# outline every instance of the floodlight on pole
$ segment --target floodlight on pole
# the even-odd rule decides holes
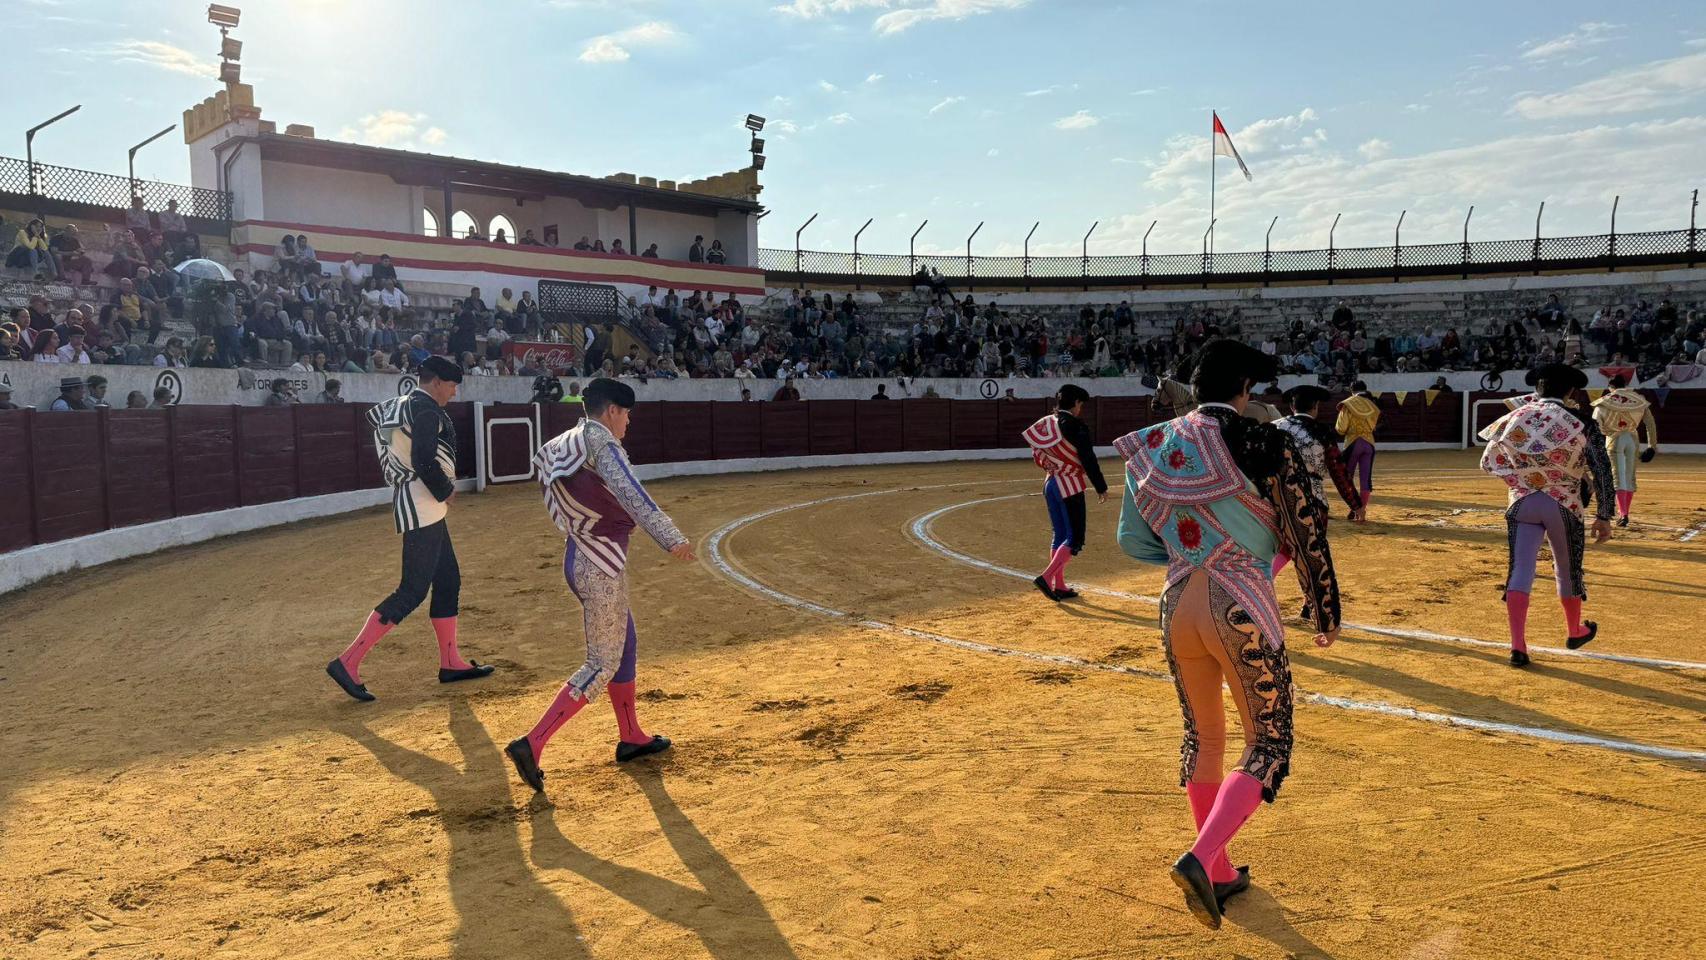
[[[753,156],[753,166],[755,170],[763,170],[765,167],[766,157],[760,153]]]
[[[762,138],[754,137],[751,141],[751,145],[750,149],[752,153],[757,154],[762,153],[764,149],[766,141]]]
[[[755,133],[762,132],[766,123],[766,118],[752,114],[748,114],[745,121],[745,127]]]
[[[26,132],[26,156],[28,191],[31,196],[35,195],[37,178],[33,160],[33,138],[38,131],[80,110],[80,104],[70,108],[35,126],[30,128]]]
[[[236,61],[241,59],[242,42],[227,36],[222,36],[220,56],[225,60]]]
[[[208,10],[208,22],[224,29],[236,28],[239,23],[241,12],[238,8],[216,4],[210,4]]]

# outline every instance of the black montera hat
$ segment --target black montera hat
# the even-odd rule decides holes
[[[1581,369],[1562,363],[1550,363],[1531,369],[1525,377],[1525,383],[1530,386],[1537,386],[1542,380],[1554,389],[1573,390],[1584,389],[1588,382],[1587,375]]]
[[[1257,383],[1272,381],[1278,374],[1278,358],[1240,341],[1225,338],[1212,341],[1202,348],[1195,358],[1192,380],[1194,384],[1198,376],[1196,372],[1206,368],[1231,372]]]
[[[585,407],[598,407],[611,404],[628,409],[634,408],[636,401],[636,396],[632,387],[617,380],[601,377],[593,380],[584,388],[581,394]]]
[[[1284,392],[1285,401],[1294,409],[1306,409],[1325,402],[1330,399],[1331,393],[1324,388],[1314,384],[1300,384]]]
[[[442,381],[460,384],[463,380],[463,372],[459,365],[445,357],[437,356],[431,356],[420,363],[420,371]]]

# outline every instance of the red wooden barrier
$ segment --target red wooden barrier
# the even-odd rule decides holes
[[[1096,445],[1109,445],[1116,439],[1145,425],[1148,421],[1149,403],[1147,397],[1098,397],[1096,403],[1098,416],[1095,429],[1091,432]]]
[[[33,484],[30,434],[34,415],[27,411],[0,411],[0,474],[0,535],[0,553],[33,545],[36,541],[33,525]]]
[[[712,422],[712,433],[714,437],[714,459],[731,459],[757,458],[763,456],[761,411],[765,405],[754,402],[727,402],[711,404]]]
[[[990,402],[952,402],[949,408],[950,434],[953,448],[960,450],[992,449],[1000,446],[998,434],[999,423],[997,405]]]
[[[627,453],[631,462],[637,464],[652,464],[669,461],[665,454],[664,429],[661,404],[657,402],[640,402],[632,411],[627,434],[623,441]]]
[[[813,404],[787,402],[754,404],[759,409],[761,433],[761,455],[766,458],[807,456],[812,453],[811,421]]]
[[[909,401],[849,401],[854,404],[856,451],[860,454],[898,452],[903,449],[903,405]]]
[[[1023,431],[1052,410],[1053,401],[1046,399],[998,400],[998,447],[1010,448],[1026,446],[1022,437]]]
[[[179,516],[232,508],[239,505],[235,455],[236,407],[202,406],[179,406],[171,409],[173,427],[172,472],[174,483],[173,493],[175,513]]]
[[[240,497],[242,504],[246,506],[292,499],[298,495],[297,476],[297,453],[295,433],[295,409],[282,407],[239,408],[237,424]]]
[[[898,402],[902,413],[902,449],[909,451],[929,451],[953,449],[952,440],[952,418],[951,411],[954,401],[942,399],[907,399]],[[895,401],[866,401],[866,404],[875,403],[895,403]]]
[[[373,404],[351,403],[355,426],[352,438],[357,470],[356,477],[357,489],[368,489],[383,486],[383,476],[378,463],[377,451],[368,425],[367,416]]]
[[[297,476],[299,496],[313,496],[355,490],[358,484],[357,411],[349,404],[294,406]],[[358,431],[366,433],[366,424],[363,420]]]
[[[473,404],[468,402],[452,402],[446,406],[446,412],[456,430],[457,444],[457,461],[456,478],[471,478],[476,476],[476,464],[474,435],[475,431]]]
[[[830,455],[847,455],[857,452],[856,427],[856,407],[859,401],[841,400],[820,400],[802,404],[808,410],[810,445],[810,454],[815,456]],[[864,401],[868,403],[882,401]]]
[[[32,425],[30,455],[35,502],[37,542],[46,543],[97,532],[106,528],[104,458],[101,417],[63,413],[37,414]]]
[[[663,431],[664,449],[663,462],[702,461],[716,458],[713,432],[712,403],[707,401],[695,402],[662,402],[658,404]]]
[[[106,442],[107,480],[105,493],[111,528],[168,519],[174,515],[171,471],[171,428],[169,412],[164,410],[109,410],[106,417]]]

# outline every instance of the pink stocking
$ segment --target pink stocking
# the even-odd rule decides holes
[[[394,626],[383,621],[377,611],[373,611],[369,616],[355,639],[338,658],[343,664],[351,679],[359,685],[359,666],[364,658],[384,635],[390,631]]]
[[[1261,782],[1243,771],[1233,771],[1223,782],[1191,852],[1205,865],[1212,863],[1216,857],[1224,858],[1226,846],[1262,801],[1263,791]]]
[[[1526,624],[1530,601],[1530,593],[1518,591],[1506,591],[1506,601],[1512,649],[1526,653]]]
[[[612,682],[607,685],[608,696],[618,722],[620,738],[622,742],[634,744],[647,744],[653,738],[643,730],[637,718],[635,685],[634,681],[620,682]]]
[[[1290,563],[1290,558],[1288,554],[1281,552],[1276,554],[1272,564],[1271,572],[1271,576],[1277,577],[1280,572]]]
[[[1043,579],[1056,589],[1064,585],[1063,571],[1071,556],[1071,548],[1069,544],[1063,544],[1052,551],[1050,562],[1043,574]]]
[[[588,701],[582,698],[571,684],[565,684],[556,697],[553,703],[541,717],[527,737],[536,761],[542,756],[543,749],[557,730],[581,709]]]
[[[1578,597],[1565,597],[1560,599],[1569,627],[1568,636],[1572,638],[1583,636],[1588,632],[1582,622],[1582,614],[1583,600]]]
[[[1222,783],[1200,783],[1192,781],[1187,783],[1186,790],[1196,827],[1200,832],[1212,809]],[[1237,878],[1237,871],[1231,866],[1228,852],[1223,848],[1213,861],[1205,864],[1211,881],[1215,883],[1229,883]]]
[[[459,670],[469,669],[471,665],[462,659],[457,646],[458,622],[456,616],[442,618],[432,618],[431,623],[436,635],[440,656],[440,665],[442,669]]]

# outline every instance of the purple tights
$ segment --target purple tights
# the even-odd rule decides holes
[[[1543,537],[1550,543],[1559,597],[1573,596],[1569,573],[1569,548],[1561,505],[1544,493],[1533,492],[1519,500],[1513,513],[1517,523],[1513,545],[1513,562],[1507,590],[1531,594],[1536,574],[1538,552]]]

